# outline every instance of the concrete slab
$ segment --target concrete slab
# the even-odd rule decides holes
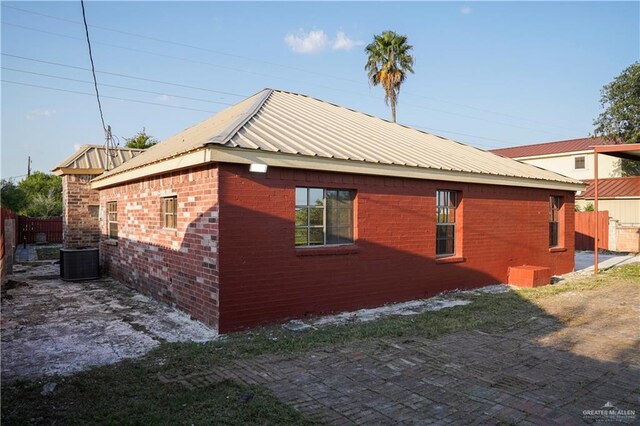
[[[192,321],[186,314],[160,304],[108,278],[95,281],[75,282],[64,282],[59,277],[59,266],[51,263],[36,265],[17,265],[2,301],[1,337],[2,347],[2,361],[1,372],[3,382],[56,374],[70,374],[95,366],[115,363],[124,359],[142,356],[162,342],[207,341],[217,338],[217,332],[196,321]]]
[[[637,255],[625,253],[599,253],[599,269],[604,269],[629,263],[640,262],[640,255]],[[574,268],[575,272],[593,272],[594,258],[594,251],[575,251],[575,266]]]

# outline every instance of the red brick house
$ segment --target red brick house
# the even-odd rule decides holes
[[[121,281],[185,311],[223,333],[271,321],[360,308],[430,296],[443,291],[506,282],[509,267],[526,264],[550,267],[554,275],[573,271],[574,192],[585,187],[578,181],[424,132],[298,94],[266,89],[230,108],[170,138],[92,181],[92,188],[99,190],[102,210],[101,260],[106,271]]]
[[[95,145],[83,145],[70,156],[53,168],[52,172],[62,178],[63,211],[63,242],[65,248],[75,248],[98,247],[100,240],[99,213],[99,194],[97,190],[91,189],[91,179],[102,174],[106,170],[119,166],[142,152],[142,149],[120,148],[111,148],[108,153],[105,146]]]

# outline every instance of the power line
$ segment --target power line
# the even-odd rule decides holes
[[[552,135],[557,135],[554,133],[548,132],[544,130],[522,126],[510,123],[501,122],[454,112],[427,107],[415,104],[403,103],[404,106],[443,113],[447,114],[494,124],[506,126],[544,133]],[[255,74],[270,78],[274,78],[292,82],[316,86],[324,89],[355,95],[360,97],[364,97],[378,99],[377,97],[371,95],[367,95],[357,92],[347,91],[337,88],[325,86],[277,77],[242,70],[233,68],[234,71],[246,72],[250,74]],[[51,64],[73,68],[79,68],[72,66],[46,61],[23,57],[22,56],[2,53],[2,55],[44,63]],[[229,68],[206,62],[187,59],[161,54],[157,55],[190,62],[203,64],[219,68]],[[122,74],[99,71],[95,72],[119,76],[127,78],[132,78]],[[135,77],[137,79],[168,84],[177,85],[174,83],[161,82],[157,80],[147,79]],[[180,85],[180,86],[203,90],[202,88],[197,88],[192,86]],[[142,53],[150,53],[139,49],[132,49]],[[123,47],[124,49],[131,50],[130,48]],[[242,95],[235,95],[240,96],[247,97]]]
[[[471,137],[478,139],[496,142],[506,144],[512,144],[512,142],[503,140],[443,129],[414,125],[409,123],[409,126],[430,131],[442,132]],[[226,105],[233,105],[233,104],[211,101],[208,100],[158,92],[130,88],[116,85],[100,84],[102,86],[153,94],[170,96],[192,100],[215,103]],[[2,55],[30,61],[48,64],[75,69],[87,70],[88,69],[69,65],[23,57],[16,55],[2,53]],[[3,69],[53,78],[86,83],[91,83],[86,81],[40,73],[33,72],[7,67],[0,67]],[[114,97],[109,98],[153,105],[170,107],[174,108],[192,110],[200,112],[213,112],[204,110],[169,105]],[[180,87],[184,87],[184,85],[136,77],[120,74],[116,74],[118,76],[146,81],[151,81]],[[220,92],[210,89],[192,86],[187,86],[189,88],[218,93]],[[66,90],[41,86],[34,86],[55,90],[65,91]],[[475,143],[476,145],[493,147],[494,145]],[[86,94],[86,93],[71,91],[71,93]],[[96,71],[100,73],[115,74],[106,72]],[[27,85],[29,84],[13,82],[19,84]],[[233,96],[244,96],[235,94]]]
[[[198,109],[194,108],[171,105],[125,98],[103,95],[102,94],[102,98],[124,101],[137,103],[158,106],[179,109],[199,112],[212,113],[216,113],[220,111],[214,111]],[[56,91],[90,96],[95,96],[95,94],[51,87],[20,82],[2,79],[1,82],[19,85]]]
[[[124,78],[142,81],[191,89],[197,90],[244,98],[248,97],[246,95],[226,92],[194,86],[158,80],[118,73],[105,71],[96,70],[96,73],[114,76]],[[18,59],[45,64],[86,71],[90,71],[90,69],[66,64],[26,57],[2,52],[1,55]]]
[[[103,129],[107,133],[107,128],[105,123],[98,87],[91,45],[86,18],[84,3],[84,0],[80,0],[82,10],[82,14],[85,32],[89,55],[91,66],[91,68],[98,107]]]
[[[414,125],[409,123],[408,126],[429,131],[444,132],[458,135],[467,136],[479,139],[496,142],[509,144],[513,144],[513,142],[497,139],[478,136],[466,133],[462,133],[460,132],[447,130],[428,127]],[[490,146],[485,144],[482,146]]]
[[[207,113],[216,113],[220,111],[211,111],[192,108],[158,103],[143,101],[132,99],[103,95],[102,98],[112,99],[122,101],[138,103],[164,107]],[[6,83],[43,89],[75,94],[90,96],[95,96],[90,93],[76,91],[26,83],[2,79],[1,81]],[[499,142],[510,143],[508,142],[484,137],[470,134],[463,133],[442,129],[435,129],[421,126],[409,125],[410,127],[414,127],[418,129],[437,131],[454,134],[458,134],[475,138]],[[487,144],[475,143],[475,145],[488,146]]]
[[[300,71],[325,77],[329,76],[328,75],[314,71],[302,68],[294,67],[260,59],[221,51],[171,40],[162,39],[151,36],[116,29],[97,25],[90,25],[94,28],[115,33],[142,38],[157,42],[169,44],[181,47],[185,47],[217,54],[224,56],[232,57],[289,69]],[[22,12],[71,23],[77,24],[81,24],[80,22],[56,16],[46,14],[3,4],[2,6]],[[329,75],[332,78],[343,80],[349,82],[361,82],[350,79],[344,77]]]
[[[5,178],[2,179],[4,180],[10,180],[23,177],[27,176],[27,174],[22,174],[24,175],[18,175]]]
[[[108,87],[144,93],[170,97],[203,102],[231,106],[235,104],[208,100],[208,99],[190,97],[167,93],[138,89],[122,86],[114,85],[103,83],[99,83],[98,86]],[[45,77],[88,84],[93,84],[93,82],[89,81],[65,77],[30,71],[7,67],[0,67],[0,69]]]
[[[361,81],[290,66],[215,50],[197,46],[130,32],[101,26],[92,25],[94,28],[155,41],[199,50],[268,64],[284,68],[359,84]],[[345,93],[343,90],[311,83],[293,80],[281,77],[268,75],[221,65],[153,52],[105,43],[100,43],[107,46],[175,59],[243,72],[263,77],[272,78],[304,84],[312,85],[329,90],[335,90]],[[558,125],[516,116],[447,100],[415,94],[406,94],[410,97],[436,101],[495,115],[500,115],[514,119],[554,128],[568,130],[570,129]],[[5,7],[26,13],[37,15],[57,20],[79,24],[79,22],[63,18],[11,6],[3,5]],[[458,115],[467,118],[481,120],[485,119],[433,108],[428,108],[413,104],[404,103],[405,106],[410,106],[448,114]],[[9,23],[11,25],[34,31],[38,31],[69,38],[74,37],[37,29],[31,28]],[[493,121],[494,124],[504,125],[551,134],[552,133],[507,123]],[[370,95],[347,91],[347,93],[363,96],[374,97]]]
[[[347,91],[337,88],[299,80],[295,80],[285,77],[271,75],[228,66],[210,62],[188,58],[177,56],[135,48],[102,42],[93,42],[97,44],[110,47],[164,58],[178,60],[191,63],[213,67],[219,69],[224,69],[236,72],[240,72],[260,77],[313,86],[327,90],[336,91],[342,93],[349,93],[358,96],[362,96],[379,99],[373,96],[351,91]],[[69,39],[80,40],[79,38],[67,35],[49,31],[32,28],[16,24],[3,22],[3,25],[9,25],[32,31],[39,32]]]

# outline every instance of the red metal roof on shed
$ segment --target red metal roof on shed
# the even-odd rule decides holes
[[[515,158],[536,156],[570,152],[590,150],[595,145],[607,145],[612,143],[600,138],[593,138],[590,137],[586,138],[576,139],[561,141],[544,143],[491,150],[490,152],[510,158]]]
[[[640,197],[640,176],[635,176],[633,177],[613,178],[599,179],[598,198],[633,197]],[[588,184],[588,187],[584,190],[582,194],[576,196],[576,198],[589,199],[593,199],[595,189],[593,180],[585,180],[584,182]]]

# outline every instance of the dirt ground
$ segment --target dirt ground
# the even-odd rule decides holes
[[[545,311],[563,322],[566,326],[539,338],[537,343],[601,361],[622,363],[632,365],[640,371],[640,285],[632,286],[618,283],[612,283],[606,287],[590,292],[582,292],[574,291],[558,294],[551,299],[540,302]],[[637,400],[640,404],[640,394]],[[640,284],[640,277],[636,278]]]

